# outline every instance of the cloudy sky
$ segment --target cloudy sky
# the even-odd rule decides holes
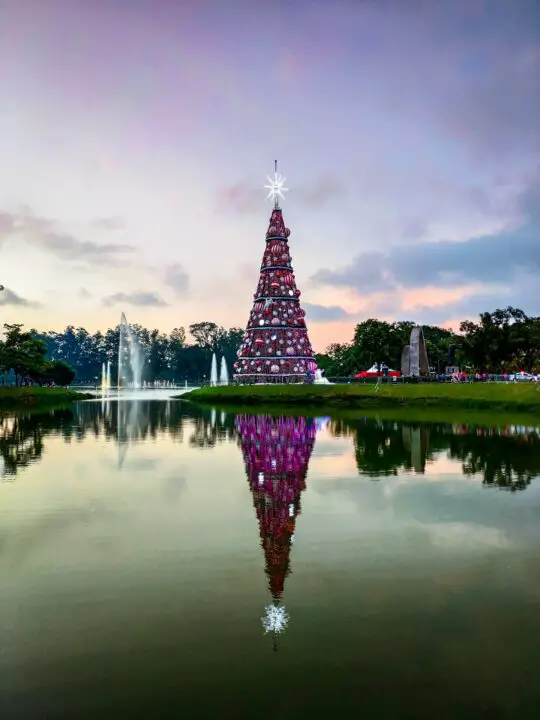
[[[535,0],[257,0],[0,0],[0,272],[2,321],[59,329],[69,323],[93,330],[117,324],[122,309],[130,320],[165,330],[203,320],[244,326],[256,283],[270,208],[262,187],[276,157],[291,189],[284,204],[295,268],[316,350],[333,341],[350,339],[356,321],[373,316],[451,325],[486,309],[513,304],[537,315],[540,269],[540,5]]]

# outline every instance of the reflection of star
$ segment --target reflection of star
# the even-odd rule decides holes
[[[288,188],[284,187],[284,183],[286,182],[286,178],[275,172],[274,175],[274,180],[267,176],[268,184],[264,186],[269,192],[266,198],[271,198],[277,201],[278,197],[284,198],[284,193],[288,192]]]
[[[264,630],[265,634],[269,632],[279,634],[285,631],[288,623],[288,614],[285,607],[272,604],[265,608],[266,613],[262,620]]]

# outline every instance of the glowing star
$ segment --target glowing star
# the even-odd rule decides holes
[[[267,197],[273,199],[277,203],[279,198],[284,199],[284,193],[288,192],[288,188],[285,187],[286,178],[281,175],[276,171],[274,174],[274,180],[267,176],[268,184],[263,187],[269,190]]]
[[[265,608],[265,615],[262,619],[263,628],[266,634],[270,632],[276,634],[280,634],[284,632],[288,624],[289,617],[285,607],[277,605],[270,605]]]

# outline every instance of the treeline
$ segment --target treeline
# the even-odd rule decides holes
[[[226,358],[230,371],[243,336],[244,330],[237,328],[226,329],[212,322],[200,322],[189,326],[189,336],[183,327],[174,328],[168,335],[156,329],[150,330],[138,324],[130,326],[138,338],[144,357],[143,380],[156,380],[199,383],[209,376],[212,352]],[[91,333],[82,327],[68,326],[63,332],[30,330],[29,334],[35,343],[41,343],[45,349],[45,356],[48,361],[67,365],[73,369],[75,383],[94,384],[101,380],[102,363],[111,362],[113,382],[116,382],[120,336],[120,325],[103,333],[99,331]]]
[[[5,339],[0,344],[0,372],[12,374],[13,382],[20,384],[27,379],[41,384],[49,382],[64,386],[72,382],[94,384],[100,380],[103,363],[111,362],[113,380],[117,377],[120,326],[101,332],[90,333],[85,328],[69,326],[62,332],[30,330],[25,332],[21,325],[5,325]],[[436,372],[442,372],[447,365],[457,365],[470,372],[540,371],[540,317],[528,317],[521,309],[509,307],[481,314],[477,322],[464,321],[457,332],[435,326],[423,326],[430,364]],[[175,328],[169,334],[135,325],[131,326],[138,338],[145,357],[143,379],[197,383],[208,379],[212,353],[225,356],[230,372],[244,333],[241,328],[226,329],[212,322],[199,322],[189,326],[188,332],[182,327]],[[387,322],[374,319],[369,319],[357,325],[351,343],[329,345],[325,352],[316,356],[317,361],[328,377],[345,377],[353,375],[378,363],[399,370],[402,350],[408,343],[411,330],[416,324],[410,321]]]
[[[60,359],[48,358],[46,344],[30,332],[24,332],[20,324],[4,324],[5,335],[4,340],[0,342],[0,372],[2,376],[2,383],[5,384],[5,373],[12,373],[15,386],[29,382],[41,385],[48,384],[67,386],[74,380],[75,373],[69,364]]]
[[[430,364],[436,372],[443,372],[447,365],[457,365],[469,372],[484,372],[499,373],[521,370],[537,373],[540,369],[540,317],[529,317],[522,310],[511,307],[490,312],[482,313],[477,322],[468,321],[462,322],[458,333],[436,326],[422,325]],[[416,322],[402,321],[390,323],[374,319],[369,319],[356,326],[353,339],[350,343],[330,345],[324,353],[316,356],[319,366],[324,369],[327,376],[342,377],[351,376],[378,363],[384,364],[393,369],[399,370],[402,350],[409,342],[410,333]]]

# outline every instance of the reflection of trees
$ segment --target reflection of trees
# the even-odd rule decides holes
[[[192,418],[193,433],[190,437],[189,442],[192,447],[207,448],[213,447],[220,443],[236,439],[236,431],[234,422],[235,416],[204,409],[200,411],[198,415]]]
[[[96,439],[101,437],[118,445],[120,468],[123,463],[130,444],[159,438],[164,435],[179,443],[183,442],[186,423],[192,432],[189,441],[191,446],[212,447],[221,442],[236,438],[234,416],[205,410],[200,410],[177,401],[133,401],[105,402],[80,403],[72,410],[56,410],[42,414],[36,413],[19,414],[15,416],[0,416],[0,455],[3,460],[3,476],[14,476],[18,469],[40,460],[42,455],[46,436],[53,434],[62,438],[67,443],[81,443],[88,437]]]
[[[525,489],[530,483],[532,478],[540,475],[540,436],[534,428],[509,427],[501,428],[477,428],[438,423],[415,423],[384,421],[371,418],[363,418],[356,420],[342,420],[329,424],[333,435],[351,435],[354,442],[356,461],[359,473],[371,477],[378,477],[413,470],[424,473],[426,462],[433,459],[435,454],[446,450],[449,458],[462,461],[462,473],[467,476],[482,474],[484,485],[513,491]]]
[[[491,437],[483,435],[470,434],[449,436],[449,456],[462,461],[462,468],[465,475],[483,474],[483,484],[490,487],[496,487],[510,491],[523,490],[529,485],[533,477],[540,475],[540,437],[536,434],[502,437],[495,440]]]
[[[394,475],[401,469],[409,471],[413,469],[419,473],[424,473],[426,460],[431,458],[428,451],[430,432],[429,426],[416,424],[416,425],[393,422],[384,422],[365,419],[355,429],[353,435],[357,467],[360,473],[372,477]]]
[[[5,477],[12,477],[16,475],[19,468],[25,467],[41,458],[44,446],[44,437],[49,434],[61,432],[65,427],[69,427],[73,420],[73,413],[69,410],[54,410],[44,414],[30,414],[7,417],[0,417],[0,455],[3,460],[3,473]]]
[[[328,425],[331,435],[352,437],[359,474],[374,478],[394,475],[401,471],[424,472],[426,464],[440,452],[446,452],[449,458],[461,462],[464,476],[480,474],[486,487],[495,487],[512,491],[525,489],[534,477],[540,476],[540,435],[537,429],[513,426],[486,428],[438,423],[418,423],[389,421],[363,417],[356,419],[332,419]],[[177,401],[133,401],[80,403],[72,409],[55,410],[43,413],[25,413],[14,416],[0,416],[0,455],[3,461],[3,476],[14,476],[19,467],[25,467],[41,458],[47,435],[55,434],[68,443],[80,443],[88,437],[105,439],[118,444],[120,467],[131,443],[153,440],[165,435],[178,444],[183,442],[186,428],[190,447],[210,448],[236,439],[235,416]]]

